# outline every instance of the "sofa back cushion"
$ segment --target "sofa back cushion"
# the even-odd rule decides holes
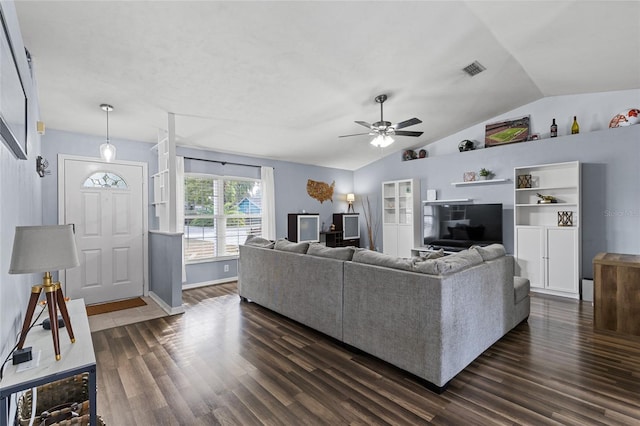
[[[275,242],[258,236],[250,235],[246,238],[244,245],[248,245],[257,247],[268,248],[274,248],[275,244]]]
[[[483,261],[482,256],[475,250],[465,250],[434,260],[439,274],[450,274],[482,263]]]
[[[430,259],[435,259],[440,258],[444,256],[444,249],[440,249],[436,251],[423,252],[425,253],[415,256],[411,259],[415,262],[421,262]]]
[[[413,271],[413,260],[401,258],[369,250],[364,249],[355,251],[352,261],[355,262],[369,264],[379,266],[410,271]]]
[[[483,262],[482,256],[475,249],[471,249],[434,259],[416,260],[414,262],[414,271],[427,274],[438,275],[443,275],[453,273],[479,264]]]
[[[328,247],[324,245],[316,243],[311,243],[307,251],[307,254],[315,256],[329,258],[346,261],[351,261],[354,253],[354,247]]]
[[[275,243],[274,249],[277,250],[298,253],[302,254],[306,254],[306,253],[310,244],[305,242],[297,243],[291,242],[285,239],[278,239]]]
[[[475,246],[474,248],[481,256],[484,261],[492,260],[506,255],[506,251],[503,245],[499,244],[492,244],[487,246],[481,247],[483,246]]]
[[[425,260],[414,261],[414,271],[416,272],[433,275],[439,275],[438,264],[436,259],[423,259]]]

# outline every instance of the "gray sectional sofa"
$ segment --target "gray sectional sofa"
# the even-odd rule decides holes
[[[249,300],[312,328],[407,371],[426,381],[429,388],[438,392],[443,391],[451,379],[494,343],[529,316],[529,282],[525,279],[513,278],[514,262],[501,245],[474,248],[445,257],[402,259],[363,249],[346,248],[328,248],[318,244],[292,243],[285,240],[273,242],[257,238],[240,246],[238,292],[243,301]]]

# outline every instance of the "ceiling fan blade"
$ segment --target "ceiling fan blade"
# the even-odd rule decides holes
[[[424,132],[410,131],[395,131],[394,133],[395,135],[404,136],[418,137],[422,135],[423,133]]]
[[[367,132],[365,133],[351,134],[347,135],[343,135],[339,136],[339,138],[355,136],[363,135],[367,135],[371,134],[371,132]]]
[[[396,129],[400,129],[414,125],[421,123],[423,122],[419,119],[414,117],[414,118],[400,122],[392,126]]]
[[[363,126],[368,128],[372,128],[372,125],[366,122],[362,121],[355,121],[355,123],[356,123]]]

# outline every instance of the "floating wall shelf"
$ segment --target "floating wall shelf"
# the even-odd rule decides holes
[[[428,204],[434,204],[453,203],[457,203],[470,202],[473,200],[469,198],[463,198],[461,199],[449,199],[433,200],[429,201],[425,200],[421,203]]]
[[[465,182],[452,182],[451,185],[455,186],[476,185],[477,185],[499,183],[509,182],[509,178],[502,178],[500,179],[495,179],[481,180]]]

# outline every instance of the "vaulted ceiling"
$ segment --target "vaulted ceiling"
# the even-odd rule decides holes
[[[16,7],[25,44],[32,55],[38,87],[42,121],[50,128],[105,137],[105,116],[98,104],[110,103],[116,108],[110,115],[111,137],[155,142],[159,129],[166,129],[168,112],[176,113],[177,145],[354,170],[394,151],[422,147],[440,138],[514,108],[546,96],[640,88],[640,1],[394,1],[382,2],[256,1],[16,1]],[[380,110],[373,97],[384,92],[390,97],[384,105],[385,120],[396,122],[418,116],[424,123],[405,129],[425,132],[420,138],[396,137],[396,143],[382,151],[369,145],[370,135],[339,139],[339,135],[367,131],[353,121],[377,122]],[[472,78],[461,69],[476,60],[487,70]]]

